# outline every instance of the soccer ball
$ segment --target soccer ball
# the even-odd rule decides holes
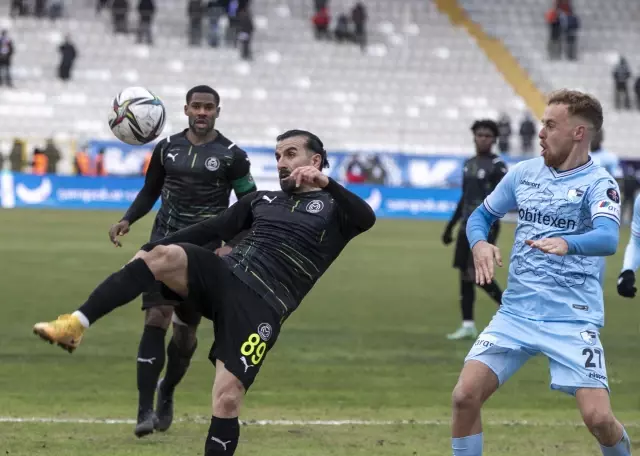
[[[166,114],[164,105],[160,99],[150,91],[141,87],[129,87],[120,92],[115,98],[108,117],[109,126],[114,135],[123,142],[132,145],[141,145],[151,142],[161,134],[165,124]]]

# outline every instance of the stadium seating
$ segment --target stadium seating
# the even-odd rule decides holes
[[[605,111],[606,148],[623,157],[637,157],[640,153],[640,131],[638,127],[640,114],[637,110],[627,111],[616,111],[613,106],[613,89],[612,70],[620,54],[628,58],[633,74],[633,82],[640,72],[640,52],[637,47],[640,37],[637,25],[640,20],[640,3],[635,0],[613,0],[606,3],[606,7],[598,0],[574,0],[573,5],[581,21],[581,29],[579,33],[579,60],[575,62],[563,61],[548,61],[547,54],[548,29],[543,15],[552,2],[544,0],[497,0],[490,2],[482,0],[460,0],[474,19],[488,31],[501,39],[528,70],[540,88],[546,91],[564,87],[580,88],[595,94],[602,101]]]
[[[223,98],[223,114],[218,125],[244,145],[271,145],[276,133],[292,127],[303,127],[320,132],[331,149],[427,151],[433,153],[468,153],[470,146],[469,126],[474,118],[508,112],[516,129],[525,105],[464,30],[455,29],[429,0],[369,0],[369,49],[364,56],[356,46],[314,41],[311,28],[312,0],[262,0],[253,2],[257,29],[254,40],[255,61],[242,63],[235,49],[187,48],[187,21],[184,0],[156,0],[158,12],[154,28],[154,47],[133,45],[134,36],[114,36],[107,13],[96,17],[93,1],[77,0],[67,2],[66,18],[56,23],[30,18],[9,19],[6,5],[0,8],[0,27],[8,27],[16,45],[13,70],[16,90],[0,89],[0,129],[2,134],[29,135],[65,134],[81,138],[110,137],[105,118],[113,96],[125,86],[142,85],[156,91],[169,107],[169,124],[165,132],[176,131],[185,125],[182,113],[183,97],[189,86],[205,82],[219,89]],[[79,52],[71,83],[65,84],[55,78],[58,59],[57,45],[65,34],[70,32]],[[348,11],[354,2],[350,0],[331,0],[332,15]],[[128,16],[131,28],[137,21],[137,11]]]

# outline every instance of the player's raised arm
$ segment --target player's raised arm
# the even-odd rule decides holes
[[[229,240],[235,237],[239,233],[249,228],[253,221],[251,204],[254,199],[254,194],[249,194],[230,207],[219,215],[178,231],[172,235],[159,240],[155,242],[148,243],[141,247],[141,250],[149,251],[159,245],[167,245],[179,243],[188,243],[202,246],[213,240],[218,239]]]
[[[109,231],[109,238],[114,245],[121,247],[121,243],[117,238],[128,233],[131,225],[144,216],[151,210],[160,196],[165,177],[165,170],[162,161],[162,149],[165,142],[161,141],[155,146],[145,178],[144,185],[125,214],[120,221],[112,226]]]
[[[635,272],[640,266],[640,196],[635,199],[633,213],[633,217],[631,227],[631,235],[625,251],[623,265],[621,272],[618,279],[617,288],[618,292],[621,296],[631,298],[635,297],[637,290],[635,283]]]

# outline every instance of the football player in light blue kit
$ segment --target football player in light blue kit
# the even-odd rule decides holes
[[[629,298],[635,298],[637,290],[635,283],[635,272],[640,266],[640,195],[634,200],[633,216],[631,226],[631,235],[625,251],[622,270],[618,279],[617,288],[619,295]]]
[[[552,94],[545,111],[539,136],[542,148],[542,157],[522,162],[513,167],[468,221],[467,234],[473,252],[477,284],[492,282],[495,264],[502,265],[499,249],[485,241],[491,224],[511,210],[518,210],[518,220],[509,268],[508,282],[500,309],[471,348],[453,393],[452,447],[454,456],[478,456],[482,455],[483,439],[480,412],[483,403],[531,357],[541,354],[550,360],[551,388],[574,395],[585,423],[600,444],[604,456],[627,456],[631,454],[630,441],[622,424],[614,417],[610,403],[604,352],[599,336],[604,320],[601,274],[604,256],[615,254],[619,235],[620,201],[617,184],[608,173],[589,159],[589,144],[594,134],[603,126],[602,106],[595,98],[577,91],[563,90]]]
[[[602,144],[604,140],[604,130],[602,129],[594,135],[596,136],[592,140],[590,148],[591,150],[590,155],[594,163],[606,169],[613,177],[617,179],[622,177],[622,171],[620,167],[620,160],[615,154],[603,148]]]

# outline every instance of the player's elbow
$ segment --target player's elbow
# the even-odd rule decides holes
[[[603,256],[611,256],[616,253],[619,240],[619,237],[617,233],[608,233],[602,240],[602,244]]]

